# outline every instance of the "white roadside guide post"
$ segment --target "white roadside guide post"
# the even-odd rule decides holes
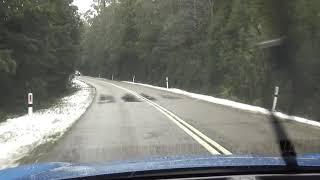
[[[132,81],[134,84],[135,82],[135,76],[134,74]]]
[[[168,90],[169,88],[169,80],[167,76],[166,78],[166,86]]]
[[[30,117],[33,113],[33,94],[32,93],[28,93],[28,114]]]
[[[114,75],[112,73],[112,78],[111,78],[113,82],[114,78]]]
[[[277,85],[275,88],[274,97],[273,101],[272,112],[275,112],[276,108],[277,102],[279,92],[279,88]]]

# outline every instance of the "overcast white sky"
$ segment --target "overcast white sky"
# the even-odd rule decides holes
[[[74,0],[74,3],[73,4],[77,6],[78,6],[79,11],[80,13],[84,13],[91,8],[91,5],[93,1],[91,0]]]

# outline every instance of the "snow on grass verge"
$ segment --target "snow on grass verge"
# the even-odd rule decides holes
[[[183,90],[172,88],[169,89],[161,87],[146,84],[129,82],[128,81],[124,81],[124,82],[143,86],[160,90],[183,95],[193,98],[202,100],[213,103],[230,107],[255,113],[257,113],[267,115],[274,115],[278,118],[287,120],[291,120],[302,123],[314,126],[320,127],[320,122],[315,121],[300,117],[292,116],[279,112],[272,113],[272,112],[267,109],[260,107],[241,103],[225,99],[212,97],[212,96],[205,95],[193,93],[188,92]]]
[[[80,80],[74,79],[73,82],[73,86],[75,86],[79,89],[75,93],[69,96],[62,98],[60,103],[50,108],[34,112],[35,113],[31,116],[26,115],[12,119],[8,119],[0,124],[0,169],[18,165],[17,161],[27,155],[39,145],[54,141],[63,135],[72,125],[84,113],[91,103],[93,99],[94,89]]]

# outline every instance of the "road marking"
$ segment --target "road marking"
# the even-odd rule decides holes
[[[132,94],[138,98],[146,102],[158,110],[184,131],[189,135],[195,140],[212,154],[215,155],[220,154],[229,155],[233,154],[230,151],[223,147],[219,144],[205,135],[183,120],[177,116],[173,113],[161,106],[147,99],[135,92],[120,86],[104,81],[106,83],[123,90],[128,92]]]

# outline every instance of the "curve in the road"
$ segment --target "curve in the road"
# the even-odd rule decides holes
[[[113,86],[128,92],[129,93],[144,101],[159,111],[174,123],[186,133],[190,136],[213,155],[220,154],[228,155],[232,154],[231,152],[213,140],[208,137],[192,126],[183,120],[173,113],[158,104],[157,104],[153,102],[133,91],[117,85],[107,82],[105,82]]]

